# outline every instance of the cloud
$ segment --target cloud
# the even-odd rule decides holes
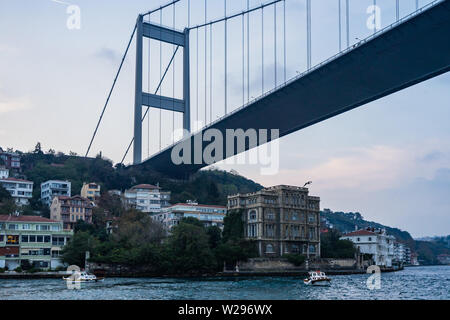
[[[12,98],[8,98],[0,94],[0,114],[5,113],[7,113],[19,111],[30,109],[32,105],[31,101],[27,98],[26,97]]]
[[[445,154],[439,151],[433,151],[428,153],[420,159],[421,161],[426,162],[432,162],[443,158]]]
[[[450,168],[450,148],[446,147],[447,143],[440,143],[441,150],[437,150],[436,142],[400,147],[380,145],[362,148],[353,148],[339,151],[339,155],[330,157],[308,167],[299,168],[297,158],[287,159],[282,159],[282,167],[286,168],[289,162],[294,161],[299,169],[282,169],[277,176],[262,177],[257,180],[265,185],[271,185],[280,183],[298,185],[305,181],[312,180],[316,190],[340,190],[345,189],[349,192],[370,192],[398,188],[419,178],[428,179],[433,179],[441,168]]]
[[[95,53],[95,56],[98,58],[106,60],[113,63],[119,61],[120,59],[120,54],[116,51],[112,49],[104,47],[103,47]]]

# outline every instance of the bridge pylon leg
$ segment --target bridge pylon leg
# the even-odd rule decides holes
[[[185,39],[185,44],[183,50],[183,96],[184,104],[183,125],[183,129],[187,132],[191,133],[191,126],[190,121],[191,123],[190,112],[190,66],[189,43],[189,30],[187,27],[184,31]]]
[[[134,122],[134,134],[133,157],[133,164],[140,164],[142,160],[142,83],[143,53],[143,16],[139,14],[137,21],[136,46],[136,63],[135,86],[135,99]]]

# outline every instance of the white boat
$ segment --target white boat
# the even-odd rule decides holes
[[[326,276],[324,272],[318,271],[307,272],[309,274],[308,278],[304,279],[304,283],[307,285],[321,286],[330,285],[331,283],[331,279],[327,276]]]
[[[89,274],[83,271],[84,272],[75,273],[68,277],[63,277],[63,280],[73,282],[71,283],[86,282],[97,282],[102,281],[106,278],[102,277],[96,277],[95,275],[91,274]]]

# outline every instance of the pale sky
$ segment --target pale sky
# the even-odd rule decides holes
[[[280,140],[281,172],[274,176],[262,176],[258,166],[233,166],[238,172],[266,186],[281,184],[302,185],[312,179],[311,194],[321,196],[321,207],[339,211],[360,211],[365,218],[409,231],[415,237],[450,233],[450,107],[450,74],[445,74],[290,135]],[[0,0],[0,147],[30,151],[39,140],[45,150],[52,148],[58,151],[85,153],[138,13],[161,6],[166,0],[78,0],[62,1],[40,0]],[[120,161],[132,135],[134,99],[134,49],[133,44],[90,155],[100,152],[115,162]],[[338,52],[338,29],[337,0],[314,0],[312,6],[312,60],[315,65]],[[305,0],[287,0],[287,79],[304,70],[306,65]],[[229,22],[229,76],[228,107],[231,111],[242,104],[242,57],[241,18]],[[224,105],[224,29],[222,24],[213,27],[213,119],[223,115]],[[261,91],[261,14],[255,12],[251,17],[250,62],[250,97],[257,97]],[[265,91],[274,87],[274,7],[265,9],[264,48]],[[371,34],[366,26],[367,8],[374,0],[351,1],[350,39],[352,43]],[[159,149],[159,110],[151,110],[149,132],[147,120],[144,126],[144,141],[143,152],[146,157]],[[199,33],[199,119],[205,118],[204,63],[204,28]],[[191,97],[193,122],[197,117],[196,30],[191,36]],[[145,74],[144,88],[153,92],[159,79],[159,44],[153,41],[150,47],[150,88]],[[277,67],[279,84],[283,79],[282,3],[277,8]],[[163,148],[169,144],[173,120],[176,128],[181,127],[181,116],[163,112]],[[376,0],[381,9],[381,25],[386,26],[395,21],[394,0]],[[69,30],[66,25],[69,15],[66,11],[69,4],[80,6],[81,30]],[[223,0],[208,0],[208,20],[222,17],[224,13]],[[204,21],[204,0],[192,0],[192,26]],[[181,0],[176,11],[176,28],[182,29],[187,26],[186,0]],[[175,58],[175,97],[181,94],[181,53]],[[247,5],[245,0],[228,0],[227,13],[239,12]],[[415,0],[402,0],[400,16],[404,16],[415,9]],[[173,80],[171,68],[163,85],[163,94],[171,97]],[[164,44],[162,48],[164,69],[174,48]],[[163,25],[172,26],[172,8],[163,13]],[[209,122],[209,55],[207,63],[207,118]],[[146,42],[144,59],[147,70],[148,46]],[[250,0],[250,7],[259,5],[261,1]],[[158,13],[151,21],[160,22]],[[232,169],[226,165],[218,165],[223,168]],[[420,5],[430,2],[421,0]]]

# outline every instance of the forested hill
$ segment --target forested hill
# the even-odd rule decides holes
[[[359,229],[370,227],[376,228],[385,229],[389,235],[393,235],[397,240],[406,243],[414,240],[412,237],[407,231],[403,231],[397,228],[387,226],[371,221],[364,220],[363,216],[358,212],[334,212],[329,209],[325,209],[321,212],[321,216],[324,218],[337,229],[343,233],[350,232],[355,230],[355,225]]]
[[[258,191],[264,187],[238,174],[219,170],[207,170],[201,171],[194,175],[188,180],[184,181],[170,179],[158,173],[134,167],[127,167],[119,165],[113,166],[112,161],[98,156],[94,158],[87,158],[71,155],[57,154],[51,151],[46,153],[36,149],[33,153],[21,153],[22,173],[25,178],[34,182],[33,200],[38,200],[40,196],[40,183],[51,179],[68,180],[72,183],[72,194],[79,194],[83,182],[95,182],[100,184],[103,191],[116,189],[122,191],[140,183],[158,184],[162,189],[172,192],[172,203],[183,202],[187,200],[196,200],[200,203],[209,204],[226,205],[227,195],[239,193]]]
[[[355,213],[351,212],[334,212],[328,209],[324,209],[321,213],[321,217],[326,219],[333,227],[343,233],[355,230],[356,225],[358,229],[370,227],[386,229],[387,234],[392,235],[399,241],[410,247],[412,251],[418,254],[418,259],[421,264],[438,264],[437,256],[441,254],[450,254],[450,249],[447,242],[441,241],[420,241],[414,240],[408,232],[380,224],[375,222],[364,220],[363,216],[358,212]]]

